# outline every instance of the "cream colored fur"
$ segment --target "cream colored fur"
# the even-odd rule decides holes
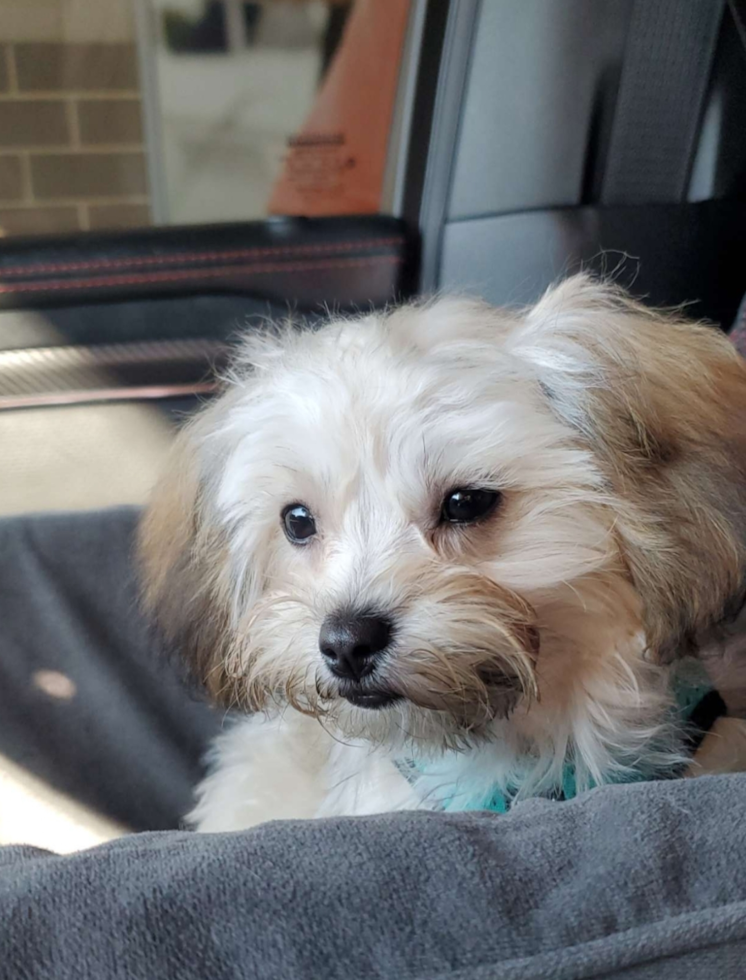
[[[608,286],[581,276],[562,282],[527,312],[501,311],[476,302],[445,299],[352,320],[338,319],[315,333],[287,328],[248,337],[222,396],[182,433],[171,467],[143,522],[141,541],[147,602],[167,635],[220,703],[257,713],[226,733],[216,746],[216,769],[201,788],[193,820],[203,830],[234,829],[273,817],[356,813],[416,806],[433,807],[496,786],[519,787],[518,797],[551,792],[571,758],[581,790],[640,768],[654,777],[683,760],[679,728],[671,721],[670,664],[681,650],[694,648],[741,593],[746,546],[746,368],[717,331],[644,309]],[[395,622],[395,636],[371,681],[400,698],[379,712],[350,705],[319,652],[319,629],[325,615],[348,608],[381,610]],[[501,504],[483,523],[455,527],[438,521],[444,494],[462,485],[498,490]],[[318,533],[306,547],[294,546],[283,535],[280,514],[296,501],[313,511]],[[413,789],[393,763],[416,759],[428,773]],[[707,740],[701,770],[722,766],[725,754]]]

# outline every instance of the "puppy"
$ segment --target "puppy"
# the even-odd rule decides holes
[[[682,653],[696,649],[742,594],[746,545],[746,366],[718,330],[645,309],[609,285],[578,275],[549,290],[534,307],[519,313],[459,299],[443,299],[350,320],[341,318],[314,332],[286,328],[247,336],[222,395],[181,432],[171,464],[144,517],[140,537],[147,607],[218,703],[247,713],[219,739],[191,821],[201,830],[237,830],[271,818],[370,813],[402,808],[503,810],[529,796],[567,797],[605,783],[746,767],[745,723],[720,718],[722,703]]]

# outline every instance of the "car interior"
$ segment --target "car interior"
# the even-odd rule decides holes
[[[353,22],[369,0],[216,0],[106,0],[95,15],[96,0],[2,0],[0,18],[0,517],[97,514],[110,507],[139,508],[148,498],[179,427],[214,396],[240,335],[286,318],[312,326],[332,313],[366,312],[443,293],[479,297],[495,305],[521,307],[537,300],[554,281],[582,268],[609,278],[652,306],[676,307],[726,333],[735,327],[746,291],[746,4],[733,0],[393,0],[383,50],[390,53],[391,103],[368,82],[347,93],[349,118],[363,129],[378,97],[386,128],[379,182],[363,206],[317,203],[283,212],[280,170],[297,190],[299,166],[347,167],[352,183],[366,168],[342,135],[318,137],[314,103],[346,47],[362,61]],[[154,732],[197,753],[195,732],[212,733],[214,722],[197,703],[181,726],[182,695],[174,689],[155,704],[139,689],[145,708],[122,711],[121,726],[132,731],[116,779],[95,767],[95,729],[86,717],[74,744],[88,761],[84,769],[57,745],[57,722],[9,693],[13,670],[0,655],[0,786],[44,807],[36,840],[45,846],[73,847],[126,833],[177,827],[198,767],[182,767],[150,738]],[[111,683],[136,684],[114,661],[128,645],[151,645],[140,622],[109,641],[113,657],[90,674],[90,698]],[[133,596],[111,581],[112,603],[126,621]],[[111,532],[121,549],[138,511],[132,509]],[[65,678],[53,671],[39,680],[64,702]],[[73,526],[82,542],[100,526],[96,517]],[[113,133],[128,111],[138,131]],[[25,136],[30,105],[40,130]],[[84,574],[104,581],[103,567],[91,566]],[[57,560],[40,546],[39,567]]]
[[[535,300],[554,279],[582,266],[611,276],[654,305],[686,305],[690,313],[729,329],[743,295],[744,177],[746,170],[746,52],[739,4],[573,0],[496,0],[467,3],[414,3],[410,13],[389,143],[384,194],[378,214],[320,217],[268,217],[262,220],[58,235],[7,237],[0,244],[0,423],[5,461],[1,508],[4,513],[142,502],[174,426],[195,401],[206,397],[236,332],[277,316],[316,317],[328,310],[360,310],[446,290],[478,295],[495,304],[519,305]]]

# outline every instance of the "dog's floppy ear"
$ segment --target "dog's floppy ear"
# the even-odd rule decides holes
[[[212,426],[215,409],[211,408],[185,427],[177,437],[163,475],[153,493],[139,525],[137,546],[144,606],[170,648],[186,662],[191,672],[205,687],[212,698],[218,702],[235,704],[239,694],[230,666],[234,661],[235,629],[231,621],[231,602],[228,549],[224,531],[210,511],[208,485],[211,476],[200,457],[200,445]]]
[[[615,531],[634,583],[642,599],[650,653],[663,660],[684,652],[695,634],[718,620],[742,591],[746,558],[746,366],[727,340],[715,327],[687,322],[679,315],[648,310],[614,287],[583,275],[571,278],[551,289],[527,315],[514,336],[515,353],[533,364],[540,387],[556,415],[573,429],[579,441],[593,453],[607,485],[615,513]]]

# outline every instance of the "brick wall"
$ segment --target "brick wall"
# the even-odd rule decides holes
[[[136,50],[132,36],[130,0],[0,0],[0,235],[12,235],[140,226],[150,223]]]

